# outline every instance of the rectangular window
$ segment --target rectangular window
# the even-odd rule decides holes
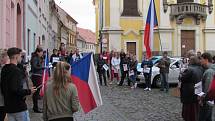
[[[123,16],[140,16],[138,10],[138,4],[137,0],[123,0],[123,4],[124,8],[122,15]]]

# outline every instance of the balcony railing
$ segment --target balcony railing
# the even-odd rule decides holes
[[[184,3],[174,4],[170,5],[171,9],[171,14],[170,12],[171,19],[176,18],[177,23],[180,24],[182,23],[184,17],[187,16],[194,16],[192,17],[196,18],[196,24],[199,24],[200,23],[200,19],[203,19],[201,20],[205,21],[207,17],[206,9],[207,7],[206,5],[202,5],[197,3],[192,3],[186,2],[188,3]]]
[[[204,16],[207,16],[206,11],[206,7],[207,7],[206,5],[202,5],[197,3],[181,3],[179,4],[172,4],[171,7],[171,14],[169,15],[175,16],[183,14],[189,14],[187,15],[192,14]]]

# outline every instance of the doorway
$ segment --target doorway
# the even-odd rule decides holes
[[[187,52],[190,50],[195,50],[195,31],[193,30],[182,30],[181,33],[181,55],[182,57],[186,57]]]

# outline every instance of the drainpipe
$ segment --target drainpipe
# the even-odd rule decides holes
[[[101,9],[100,7],[100,14],[101,12],[100,17],[100,23],[101,21],[100,27],[99,34],[100,48],[100,52],[102,55],[102,48],[103,42],[102,44],[103,37],[102,33],[103,27],[103,18],[104,20],[103,15],[103,0],[99,1],[101,2],[100,5]]]
[[[25,38],[26,34],[26,11],[25,13],[26,5],[25,0],[23,0],[23,43],[24,41],[23,46],[22,48],[25,49],[27,55],[28,53],[29,50],[27,50],[26,45],[26,36]],[[28,54],[27,56],[29,56]]]

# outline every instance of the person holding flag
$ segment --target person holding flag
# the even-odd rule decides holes
[[[44,68],[43,63],[43,57],[42,59],[43,53],[43,49],[41,48],[37,48],[34,53],[31,59],[31,69],[32,73],[31,77],[33,84],[37,89],[37,91],[33,94],[32,99],[33,97],[33,108],[34,112],[38,113],[42,113],[43,112],[39,109],[38,104],[38,100],[40,96],[39,93],[40,93],[40,89],[42,84],[42,76]]]

